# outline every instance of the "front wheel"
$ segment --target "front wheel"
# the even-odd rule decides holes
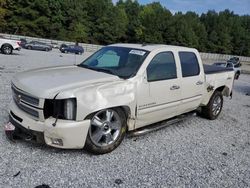
[[[223,97],[221,92],[217,91],[215,91],[211,97],[209,103],[208,102],[207,106],[202,107],[201,112],[201,116],[202,116],[208,119],[213,120],[217,118],[221,112],[223,105]]]
[[[103,154],[108,153],[112,151],[119,146],[122,141],[123,140],[127,130],[126,117],[124,113],[121,109],[117,108],[115,109],[108,109],[102,110],[94,114],[91,118],[91,123],[86,141],[85,148],[90,152],[96,154]]]

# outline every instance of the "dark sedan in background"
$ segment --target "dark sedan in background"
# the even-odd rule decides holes
[[[46,51],[50,51],[52,50],[52,46],[48,44],[36,41],[33,41],[26,43],[24,47],[25,48],[31,50],[37,50]]]
[[[62,53],[73,53],[78,54],[80,55],[84,53],[84,51],[83,47],[82,47],[78,45],[70,45],[62,44],[59,49]]]

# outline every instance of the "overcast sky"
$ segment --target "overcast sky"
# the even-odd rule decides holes
[[[180,11],[185,13],[187,11],[193,11],[199,14],[204,13],[205,13],[209,10],[214,10],[218,12],[223,10],[228,9],[232,11],[237,14],[242,15],[246,14],[250,15],[250,0],[156,0],[156,2],[159,2],[173,13]],[[138,0],[139,3],[144,4],[154,2],[154,0]],[[119,0],[113,0],[113,2],[117,2]]]

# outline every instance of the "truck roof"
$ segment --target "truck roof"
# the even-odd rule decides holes
[[[157,44],[138,44],[122,43],[118,43],[116,44],[108,45],[110,46],[125,47],[130,48],[143,49],[141,50],[151,51],[161,48],[165,48],[169,50],[197,50],[193,48],[191,48],[180,46],[169,45]]]

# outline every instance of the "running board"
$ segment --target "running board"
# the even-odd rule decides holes
[[[128,136],[130,137],[141,136],[151,132],[156,131],[163,128],[179,122],[183,121],[188,118],[192,116],[196,116],[196,112],[191,112],[189,113],[188,113],[178,116],[174,118],[157,123],[153,124],[137,129],[133,131],[129,132]]]

